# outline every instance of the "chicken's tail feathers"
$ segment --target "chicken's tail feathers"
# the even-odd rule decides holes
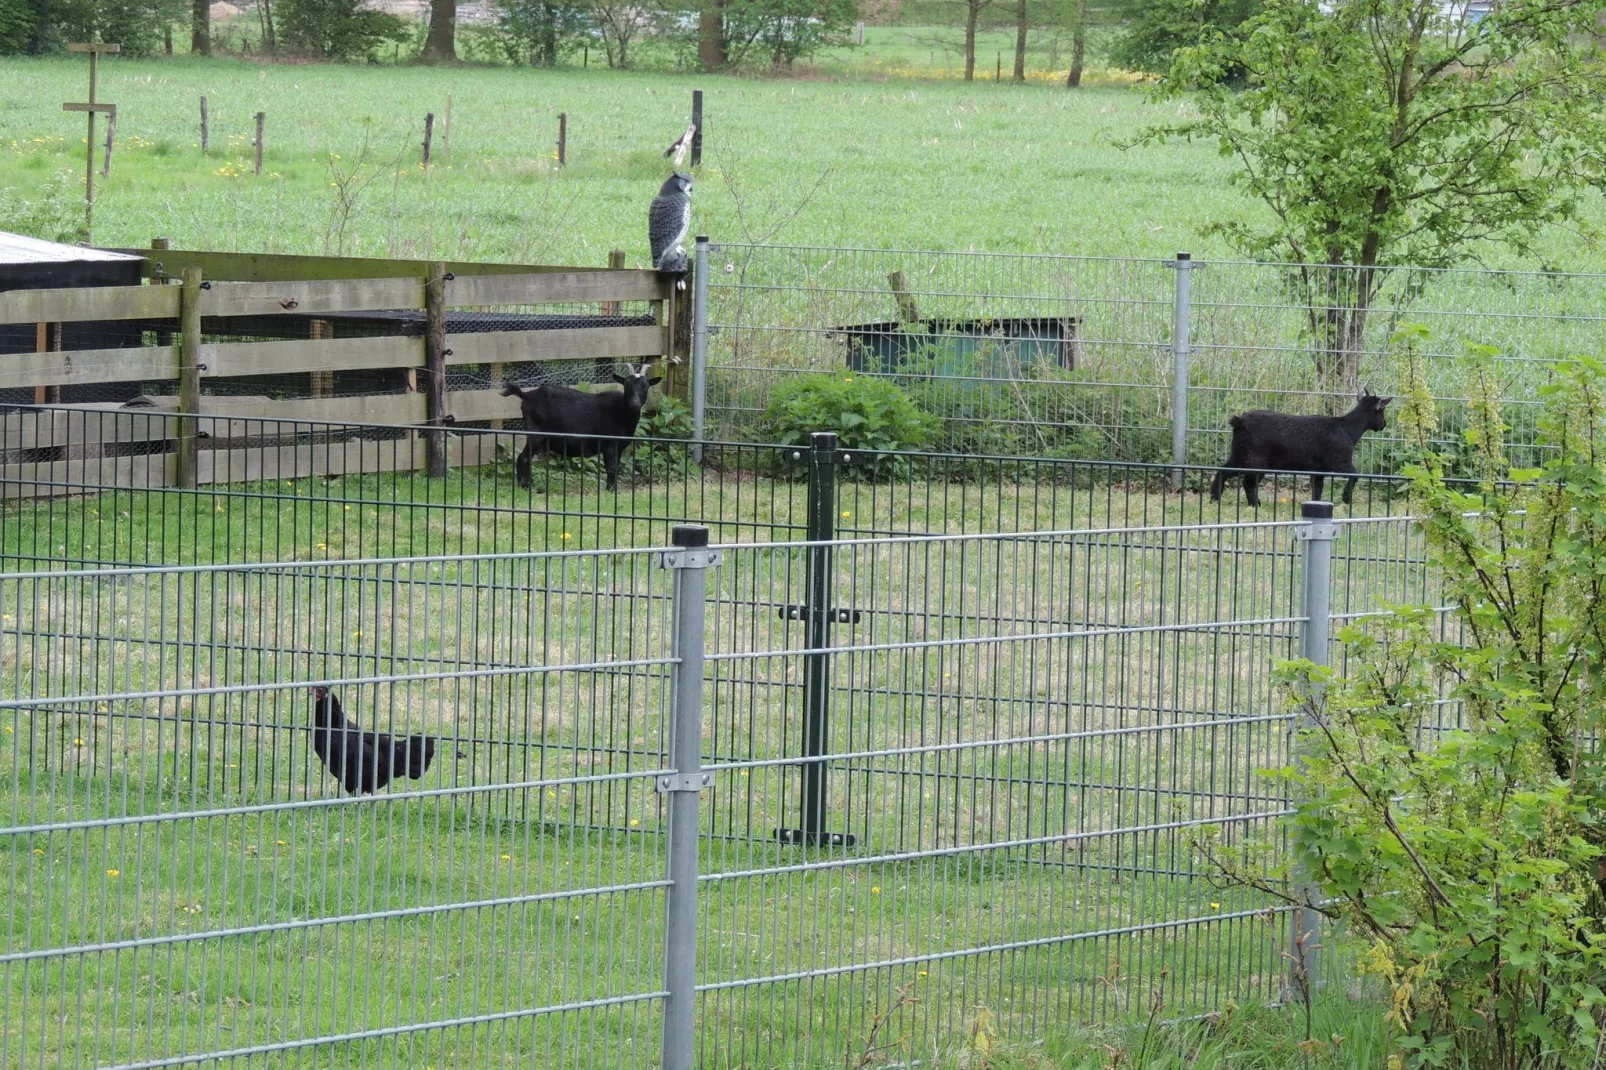
[[[397,755],[401,767],[409,778],[420,779],[426,774],[435,757],[437,742],[433,736],[416,735],[407,737],[397,745]]]

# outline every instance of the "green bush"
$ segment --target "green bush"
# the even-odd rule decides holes
[[[1291,832],[1303,876],[1284,870],[1269,881],[1255,860],[1206,838],[1199,845],[1230,879],[1328,916],[1335,923],[1323,942],[1348,946],[1389,997],[1390,1066],[1499,1070],[1596,1068],[1606,999],[1606,870],[1606,703],[1601,702],[1601,659],[1606,628],[1606,464],[1606,367],[1581,359],[1545,389],[1539,440],[1549,451],[1541,467],[1514,467],[1506,451],[1497,373],[1486,351],[1470,378],[1463,433],[1472,485],[1451,483],[1436,443],[1442,432],[1432,395],[1418,374],[1400,403],[1399,430],[1418,450],[1411,466],[1412,506],[1440,592],[1431,605],[1399,607],[1341,631],[1347,677],[1300,660],[1279,668],[1285,692],[1308,726],[1299,735],[1304,764],[1279,771],[1300,799]],[[1302,879],[1310,891],[1290,896]]]
[[[0,230],[26,235],[50,241],[73,242],[82,237],[83,217],[82,199],[77,177],[69,172],[62,172],[43,183],[28,197],[14,187],[0,188]]]
[[[934,440],[939,421],[920,408],[897,385],[875,377],[851,374],[813,374],[786,381],[774,390],[759,423],[766,441],[785,445],[808,446],[813,432],[835,431],[842,449],[860,451],[907,451],[927,449]],[[859,458],[852,471],[875,478],[893,475],[905,469],[900,458],[873,455]],[[802,463],[785,457],[782,468],[793,473],[802,471]]]
[[[38,13],[36,5],[32,0],[0,0],[0,55],[10,55],[23,54],[34,50],[35,34],[38,23]]]
[[[413,35],[408,21],[394,15],[361,7],[361,0],[280,0],[280,40],[292,50],[329,59],[351,60],[369,56],[382,42],[407,42]]]

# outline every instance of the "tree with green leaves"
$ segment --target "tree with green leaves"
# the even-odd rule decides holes
[[[1178,50],[1197,45],[1221,35],[1234,36],[1242,24],[1262,6],[1260,0],[1125,0],[1117,4],[1124,28],[1111,47],[1111,61],[1122,69],[1155,75],[1165,75],[1170,71]]]
[[[1606,0],[1502,0],[1480,19],[1470,18],[1467,6],[1422,0],[1266,0],[1262,10],[1239,28],[1178,51],[1162,90],[1176,97],[1189,92],[1198,116],[1147,131],[1137,139],[1208,138],[1237,163],[1236,181],[1268,210],[1257,219],[1217,223],[1212,228],[1248,257],[1293,263],[1291,283],[1308,309],[1317,374],[1334,391],[1353,392],[1366,339],[1367,320],[1391,266],[1443,267],[1474,260],[1499,247],[1527,254],[1541,231],[1554,224],[1579,224],[1582,193],[1606,179],[1605,63],[1591,42]],[[1225,83],[1239,70],[1246,86],[1240,93]]]
[[[1388,1004],[1389,1065],[1477,1070],[1594,1070],[1606,1006],[1606,904],[1600,890],[1606,815],[1606,592],[1606,367],[1591,359],[1559,366],[1542,399],[1540,468],[1513,468],[1507,456],[1499,384],[1490,349],[1473,352],[1465,443],[1472,466],[1469,480],[1448,479],[1445,458],[1432,449],[1439,418],[1418,357],[1407,351],[1409,389],[1398,422],[1417,457],[1407,471],[1428,560],[1441,590],[1430,605],[1391,607],[1342,629],[1345,674],[1301,660],[1279,667],[1281,685],[1306,727],[1300,733],[1301,764],[1280,770],[1298,803],[1290,828],[1298,870],[1280,867],[1216,829],[1194,843],[1219,878],[1342,922],[1318,940],[1329,955],[1347,946]]]

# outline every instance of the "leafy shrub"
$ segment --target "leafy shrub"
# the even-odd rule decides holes
[[[527,64],[538,67],[555,67],[561,54],[579,46],[579,38],[586,33],[586,8],[580,4],[561,0],[504,0],[501,6],[500,22],[507,59],[514,64]]]
[[[14,187],[0,188],[0,230],[23,234],[50,241],[73,242],[81,238],[83,225],[82,202],[75,175],[64,171],[37,187],[32,196],[25,196]]]
[[[24,54],[34,49],[35,33],[38,23],[38,14],[35,4],[29,0],[0,0],[0,55]]]
[[[1600,590],[1606,562],[1606,366],[1580,360],[1545,391],[1539,441],[1551,450],[1541,468],[1512,469],[1507,458],[1496,372],[1483,352],[1472,379],[1464,433],[1473,485],[1454,485],[1437,450],[1438,415],[1423,377],[1414,375],[1397,420],[1418,454],[1406,472],[1448,616],[1429,606],[1405,607],[1341,631],[1350,677],[1301,661],[1279,669],[1285,691],[1310,727],[1300,734],[1305,766],[1282,771],[1300,797],[1292,833],[1311,893],[1294,900],[1339,922],[1325,942],[1355,944],[1365,973],[1381,981],[1390,994],[1391,1066],[1504,1070],[1594,1067],[1606,1005],[1606,901],[1602,897],[1606,815],[1606,704],[1599,698],[1606,604]],[[1230,879],[1286,899],[1286,885],[1260,878],[1242,856],[1221,865]]]
[[[936,434],[937,420],[914,403],[897,385],[875,377],[851,374],[811,374],[786,381],[774,390],[759,423],[765,440],[784,445],[809,446],[813,432],[835,431],[842,449],[860,451],[906,451],[927,449]],[[900,458],[871,455],[857,460],[852,471],[873,477],[889,476],[904,469]],[[782,460],[785,471],[801,472],[803,464],[787,457]]]
[[[292,50],[331,59],[351,60],[368,56],[382,43],[389,41],[402,42],[411,39],[412,33],[408,21],[391,14],[364,8],[360,0],[280,0],[280,40]]]

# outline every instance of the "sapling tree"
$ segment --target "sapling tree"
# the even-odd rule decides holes
[[[1499,0],[1479,19],[1468,4],[1426,0],[1267,0],[1248,21],[1177,51],[1162,92],[1191,99],[1198,114],[1146,131],[1139,139],[1208,138],[1237,163],[1235,180],[1267,210],[1243,219],[1218,222],[1212,227],[1250,258],[1291,263],[1290,279],[1308,310],[1316,369],[1326,388],[1354,391],[1369,317],[1391,266],[1449,267],[1502,247],[1526,255],[1546,227],[1580,226],[1581,195],[1606,176],[1605,62],[1594,42],[1606,0]]]

